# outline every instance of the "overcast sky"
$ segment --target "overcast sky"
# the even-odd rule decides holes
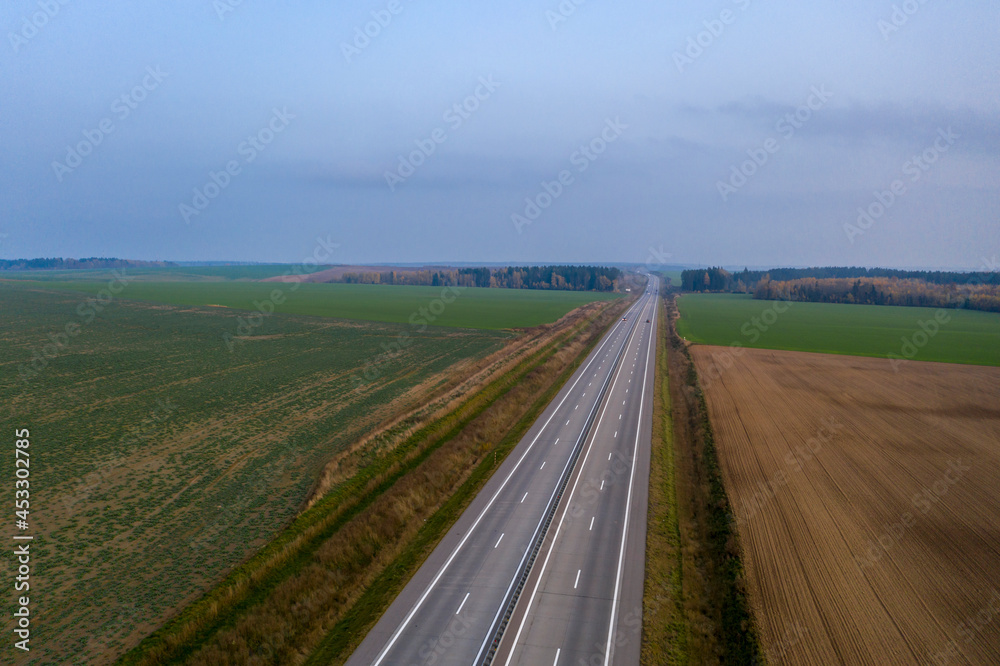
[[[168,3],[87,3],[70,0],[4,2],[0,120],[0,257],[99,256],[179,260],[299,261],[313,253],[319,238],[337,243],[331,262],[557,261],[564,262],[637,261],[761,266],[830,264],[980,268],[1000,255],[1000,6],[995,0],[940,2],[909,0],[729,0],[668,2],[520,0],[452,6],[427,0],[381,0],[344,3],[247,0],[179,0]]]

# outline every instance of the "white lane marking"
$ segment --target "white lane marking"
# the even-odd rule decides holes
[[[608,460],[610,461],[613,454],[613,452],[609,452]]]
[[[559,440],[559,438],[556,438],[556,439],[553,445],[554,445],[558,444]]]
[[[520,636],[523,631],[533,603],[538,591],[550,558],[556,548],[550,546],[542,565],[540,572],[528,601],[525,611],[514,638],[513,646],[504,665],[510,666],[518,644]],[[573,497],[583,474],[579,474],[576,479],[570,492],[552,540],[553,546],[558,539],[564,520],[569,508],[573,503]],[[597,436],[592,435],[590,444],[582,460],[579,464],[582,470],[585,466]],[[597,422],[593,432],[598,432],[607,408],[606,403]],[[616,376],[609,391],[613,391],[620,376],[621,368]]]
[[[557,666],[559,658],[561,649],[557,649],[554,661],[553,662],[553,666]]]
[[[402,622],[397,628],[371,666],[379,666],[385,658],[417,612],[466,543],[484,516],[492,507],[496,500],[514,475],[552,419],[571,394],[582,377],[582,372],[581,377],[576,380],[560,401],[556,408],[543,425],[489,501],[445,562]],[[595,359],[589,360],[583,372],[587,372]]]
[[[471,593],[471,592],[466,594],[463,600],[457,610],[455,614],[458,615],[464,606],[464,605],[468,599]]]
[[[580,576],[581,572],[582,571],[578,569],[578,571],[574,585],[574,589],[577,589]]]
[[[543,461],[542,465],[541,463],[540,469],[543,469],[546,463],[546,461]]]
[[[619,420],[623,419],[622,418],[622,414],[619,415]]]
[[[600,485],[600,490],[604,490],[603,489],[605,483],[605,480],[602,479],[601,486]]]
[[[623,401],[623,405],[626,404],[624,399]]]
[[[585,394],[584,392],[582,397],[585,397],[586,393]]]
[[[594,523],[595,517],[592,517],[592,519],[590,523],[589,531],[593,531],[592,530]]]
[[[496,543],[494,547],[496,549],[504,536],[505,533],[502,533],[500,537]]]
[[[521,502],[519,503],[523,503],[526,498],[528,494],[528,492],[526,492],[522,498]]]
[[[616,430],[614,434],[614,437],[617,438],[618,431]]]
[[[570,420],[567,420],[565,425],[569,425]]]
[[[578,409],[579,405],[577,404],[574,409],[574,410]]]
[[[636,433],[626,507],[616,580],[611,617],[609,624],[609,631],[607,645],[605,651],[604,666],[608,666],[611,660],[614,636],[617,623],[618,604],[621,585],[625,550],[627,539],[627,533],[631,509],[632,492],[634,483],[636,463],[638,459],[638,449],[641,427],[638,427]],[[653,345],[647,345],[647,354],[644,367],[643,388],[641,394],[639,410],[640,420],[644,401],[645,387],[647,382],[650,359],[650,351]],[[656,304],[654,300],[653,315],[656,315]]]

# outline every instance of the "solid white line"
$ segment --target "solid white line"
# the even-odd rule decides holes
[[[464,606],[464,605],[468,599],[471,593],[467,593],[464,598],[462,602],[458,608],[455,614],[458,615]]]
[[[574,585],[574,589],[577,589],[580,576],[581,572],[582,571],[578,569],[578,571]]]
[[[496,549],[501,541],[504,535],[504,533],[502,533],[500,537],[496,543],[494,547]]]
[[[572,393],[577,384],[582,378],[582,373],[566,393],[524,452],[500,486],[438,572],[386,644],[371,666],[379,666],[407,626],[446,571],[475,530],[487,512],[493,505],[510,480],[516,472],[552,419]],[[584,368],[584,373],[588,370],[595,359],[591,359]],[[607,339],[602,345],[611,341]]]
[[[523,503],[523,502],[526,498],[528,494],[528,492],[526,492],[522,498],[521,502],[519,503]]]
[[[593,531],[592,530],[594,523],[595,517],[592,517],[592,519],[590,523],[589,531]]]
[[[573,504],[573,497],[580,481],[583,477],[582,473],[576,477],[567,499],[555,533],[532,592],[523,615],[504,666],[509,666],[514,656],[519,639],[528,617],[542,580],[550,558],[555,549],[554,546],[557,541],[568,510]],[[607,410],[608,404],[606,403],[594,428],[590,444],[580,464],[580,469],[584,468],[591,452],[596,438],[596,433],[599,429]],[[621,373],[621,367],[608,391],[613,392]]]
[[[639,413],[639,427],[637,427],[633,455],[623,529],[613,602],[607,645],[605,651],[604,666],[608,666],[611,660],[614,636],[617,622],[618,608],[625,549],[626,545],[636,464],[638,460],[638,450],[641,428],[641,417],[644,400],[645,388],[648,377],[650,354],[653,345],[651,338],[647,345],[647,353],[644,370],[643,387],[640,400]],[[653,315],[656,315],[656,303],[654,300]]]

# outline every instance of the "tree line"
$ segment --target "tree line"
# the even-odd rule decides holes
[[[766,277],[757,283],[753,293],[755,299],[806,301],[812,302],[959,308],[1000,312],[1000,287],[996,284],[938,284],[923,280],[875,277],[871,278],[803,278],[786,281],[771,280]]]
[[[561,266],[551,265],[492,268],[473,268],[422,270],[361,271],[344,273],[337,281],[346,283],[442,286],[459,286],[525,289],[547,289],[585,291],[617,291],[622,273],[619,269],[599,266]]]
[[[889,278],[917,280],[940,285],[1000,285],[1000,272],[992,271],[959,272],[947,271],[915,271],[883,268],[843,267],[778,268],[765,271],[752,271],[748,270],[732,273],[720,267],[682,271],[682,289],[689,291],[721,291],[751,293],[763,278],[776,281],[789,281],[808,278],[861,278]]]
[[[144,261],[113,258],[91,257],[78,259],[68,258],[47,258],[0,260],[0,270],[62,270],[85,269],[103,269],[137,267],[150,267],[173,266],[175,262],[161,261]]]

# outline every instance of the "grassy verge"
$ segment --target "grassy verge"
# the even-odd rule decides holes
[[[342,483],[301,515],[285,532],[203,598],[120,660],[126,664],[155,664],[183,662],[242,663],[254,656],[277,662],[301,660],[303,647],[317,643],[345,612],[357,604],[364,591],[396,558],[401,546],[414,538],[417,527],[440,506],[492,449],[488,442],[503,441],[483,423],[519,423],[519,418],[509,419],[511,402],[526,410],[525,392],[535,387],[540,376],[548,380],[577,356],[580,336],[593,337],[615,317],[623,303],[602,309],[601,322],[584,322],[564,331],[507,372],[490,382],[446,415],[421,428]],[[503,402],[508,410],[496,408]]]
[[[358,601],[322,640],[306,662],[307,666],[343,663],[350,655],[422,564],[490,478],[497,467],[492,456],[487,455],[465,481],[423,525],[416,537],[367,589]],[[501,461],[513,449],[601,338],[599,334],[592,337],[566,368],[535,400],[492,450]]]
[[[688,646],[690,659],[697,663],[762,664],[764,657],[747,599],[735,522],[723,484],[712,431],[704,396],[700,388],[696,371],[685,344],[676,331],[677,311],[674,295],[668,295],[666,305],[669,373],[674,380],[670,385],[673,415],[678,508],[678,522],[682,545],[684,611],[690,626]]]
[[[668,323],[665,307],[659,313],[653,417],[652,444],[649,490],[649,509],[647,519],[646,570],[643,606],[643,627],[640,663],[644,666],[686,665],[690,661],[687,647],[689,630],[683,604],[683,568],[675,476],[673,424],[671,410],[667,339]]]

